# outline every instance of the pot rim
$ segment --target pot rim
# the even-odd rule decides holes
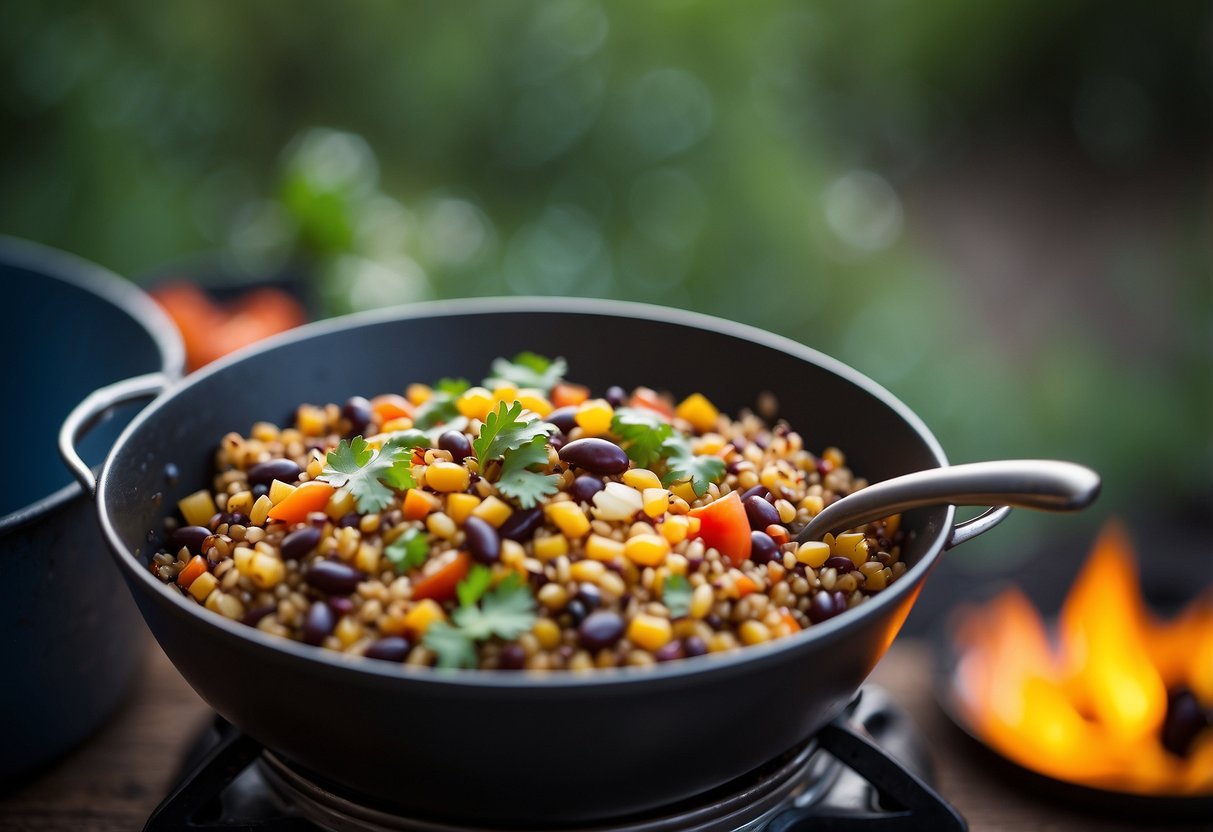
[[[561,691],[647,683],[650,687],[692,676],[741,673],[788,658],[786,654],[820,642],[844,640],[846,630],[872,618],[888,614],[909,594],[914,593],[941,554],[954,522],[955,506],[943,507],[943,522],[923,556],[898,581],[857,608],[789,636],[746,648],[643,667],[596,669],[590,673],[556,672],[495,672],[476,669],[441,669],[357,660],[340,653],[275,636],[212,612],[168,589],[127,550],[111,520],[107,500],[115,460],[126,451],[138,432],[163,406],[213,376],[279,348],[317,337],[386,322],[459,315],[528,313],[601,315],[668,323],[745,340],[788,354],[845,378],[893,410],[920,437],[941,467],[948,464],[944,451],[923,421],[905,404],[868,377],[840,361],[790,339],[751,326],[700,313],[636,302],[564,297],[495,297],[429,301],[362,312],[307,324],[239,350],[171,385],[125,427],[103,464],[96,493],[99,522],[111,553],[129,579],[178,616],[189,616],[226,636],[271,652],[277,659],[308,662],[318,669],[359,674],[365,683],[430,685],[451,690],[473,688]]]
[[[39,274],[45,278],[67,284],[96,296],[121,310],[152,338],[160,358],[158,370],[174,378],[179,377],[185,366],[184,346],[175,326],[158,304],[132,282],[97,264],[61,250],[29,241],[0,234],[0,262]],[[68,484],[0,518],[0,537],[38,520],[84,493],[79,483],[72,478]]]

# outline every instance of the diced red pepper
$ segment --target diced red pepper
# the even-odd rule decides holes
[[[751,530],[746,512],[737,492],[733,491],[705,506],[692,509],[688,514],[699,519],[700,525],[694,536],[702,540],[706,545],[717,549],[731,565],[737,566],[749,558],[751,550]]]
[[[468,574],[471,564],[471,558],[467,552],[459,551],[450,561],[440,566],[437,570],[418,579],[413,585],[413,600],[422,600],[428,598],[440,602],[455,599],[457,586]]]

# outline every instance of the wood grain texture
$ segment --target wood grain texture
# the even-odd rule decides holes
[[[19,787],[0,796],[0,830],[96,832],[124,832],[141,829],[148,815],[169,789],[187,747],[210,718],[210,710],[188,686],[157,647],[153,646],[136,688],[114,719],[74,754]],[[935,758],[938,790],[964,814],[973,830],[1053,832],[1084,830],[1127,832],[1144,828],[1141,822],[1095,817],[1026,794],[1018,784],[991,771],[936,706],[931,693],[932,666],[928,649],[919,641],[904,639],[896,644],[871,677],[902,701],[931,746]],[[1165,827],[1179,832],[1192,832],[1210,827],[1192,824]]]

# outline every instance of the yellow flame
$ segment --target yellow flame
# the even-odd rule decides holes
[[[1213,731],[1203,731],[1184,760],[1164,750],[1160,738],[1167,705],[1167,690],[1187,684],[1202,703],[1213,703],[1213,587],[1170,623],[1152,619],[1142,600],[1133,554],[1125,530],[1115,523],[1104,530],[1064,603],[1059,619],[1056,650],[1038,613],[1019,590],[1009,590],[981,608],[963,612],[955,636],[958,652],[957,689],[960,706],[979,734],[1002,753],[1021,764],[1051,776],[1098,787],[1147,793],[1184,794],[1213,793]]]

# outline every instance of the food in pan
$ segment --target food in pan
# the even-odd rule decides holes
[[[748,412],[730,418],[698,391],[680,400],[644,387],[595,391],[565,379],[566,363],[525,352],[511,360],[497,359],[481,386],[453,379],[338,404],[301,405],[289,427],[258,422],[247,437],[230,432],[216,450],[213,484],[179,501],[180,517],[167,520],[166,544],[150,561],[153,573],[210,611],[274,634],[350,654],[413,665],[546,670],[645,665],[753,645],[787,636],[855,607],[903,574],[897,515],[827,540],[799,545],[792,540],[800,526],[832,501],[866,485],[851,473],[839,448],[812,453],[792,426]]]

